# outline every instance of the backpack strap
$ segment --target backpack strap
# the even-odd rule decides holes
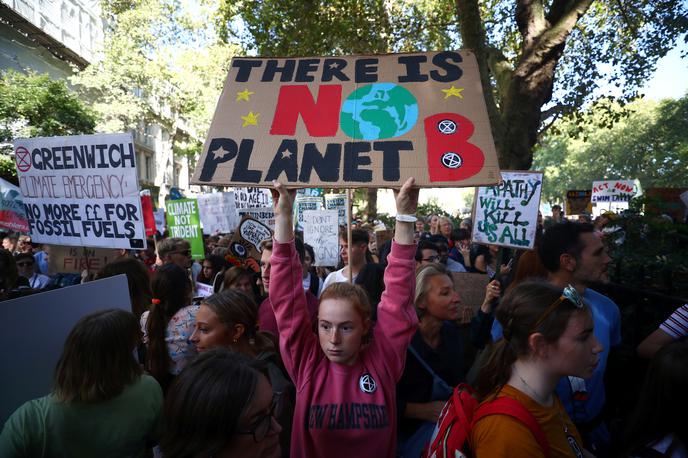
[[[517,400],[504,396],[483,404],[479,406],[473,418],[473,426],[481,419],[487,416],[494,415],[506,415],[516,419],[522,423],[530,430],[543,452],[545,458],[550,458],[550,450],[548,441],[540,425],[533,415]]]

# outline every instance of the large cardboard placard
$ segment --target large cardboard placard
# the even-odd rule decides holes
[[[568,190],[566,195],[565,210],[565,215],[579,215],[585,212],[590,213],[592,212],[591,200],[592,190]]]
[[[338,264],[339,260],[339,216],[337,210],[320,210],[314,211],[311,210],[303,212],[304,242],[313,247],[315,254],[314,266],[334,266]]]
[[[14,141],[15,159],[32,239],[36,242],[63,245],[134,249],[143,249],[147,245],[140,200],[135,150],[131,134],[99,134],[92,135],[22,139]]]
[[[472,235],[472,240],[477,243],[498,245],[523,249],[532,249],[534,245],[542,186],[543,174],[539,172],[515,171],[501,171],[502,180],[497,186],[481,187],[477,188],[474,203],[474,225]]]
[[[3,375],[0,379],[0,424],[3,424],[13,411],[26,401],[48,394],[52,388],[55,366],[63,349],[64,342],[71,329],[80,318],[95,311],[115,308],[131,311],[131,306],[127,279],[125,275],[115,276],[79,285],[67,287],[6,301],[0,303],[0,320],[5,327],[0,336],[0,345],[3,349],[1,362],[4,368]],[[31,332],[27,332],[27,323],[30,323]]]
[[[222,192],[218,193],[202,194],[197,197],[200,218],[203,226],[203,233],[208,234],[229,233],[237,226],[239,221],[235,201],[235,197],[233,192]]]
[[[591,199],[592,203],[613,202],[628,202],[637,195],[639,190],[634,180],[604,180],[602,181],[593,181],[592,188],[592,194]]]
[[[96,273],[108,263],[114,260],[116,256],[115,250],[111,249],[61,246],[51,245],[48,260],[48,269],[51,274],[58,273],[82,273],[85,269],[90,274]]]
[[[339,218],[338,219],[340,226],[347,226],[348,199],[346,194],[331,194],[329,195],[325,195],[325,209],[330,210],[337,210]]]
[[[200,223],[197,200],[195,199],[179,199],[177,200],[170,200],[166,202],[167,225],[169,229],[169,237],[181,237],[191,244],[192,258],[198,260],[204,259],[205,253],[203,238]]]
[[[29,232],[29,228],[25,212],[21,193],[18,187],[0,178],[0,229],[4,229],[15,232]]]
[[[495,184],[499,178],[498,164],[488,116],[483,96],[477,62],[471,50],[341,57],[289,58],[234,57],[191,184],[269,186],[275,178],[292,187],[393,187],[401,185],[409,176],[414,176],[420,186],[453,187]]]

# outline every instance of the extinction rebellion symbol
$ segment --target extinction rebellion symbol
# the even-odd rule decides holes
[[[22,147],[18,147],[15,152],[15,159],[18,171],[24,172],[28,171],[31,167],[31,161],[29,152],[26,148]]]
[[[442,164],[446,167],[452,169],[459,168],[462,164],[462,159],[457,153],[451,152],[447,152],[442,155],[441,160]]]
[[[377,388],[377,384],[373,378],[369,373],[366,373],[361,376],[359,380],[359,388],[365,393],[371,394],[375,392]]]
[[[441,120],[438,124],[438,130],[443,134],[448,135],[453,134],[456,130],[456,124],[454,121],[447,119],[443,119],[445,120]]]

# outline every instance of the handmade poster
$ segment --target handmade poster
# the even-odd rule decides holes
[[[491,244],[523,249],[533,249],[537,225],[538,213],[540,202],[543,174],[539,172],[515,171],[501,171],[502,180],[497,186],[477,187],[474,203],[474,225],[472,235],[473,242],[485,244]]]
[[[15,160],[19,176],[19,182],[31,236],[35,242],[63,245],[134,249],[143,249],[147,246],[139,192],[135,149],[131,134],[99,134],[91,135],[21,139],[14,141]]]
[[[272,186],[272,180],[280,180],[290,187],[398,187],[410,176],[415,176],[417,185],[427,187],[455,187],[495,184],[499,178],[498,163],[475,56],[470,50],[338,57],[280,58],[234,57],[192,180],[192,184],[221,186],[234,185]]]
[[[476,314],[484,300],[486,291],[486,287],[489,282],[489,278],[486,274],[461,272],[453,272],[451,273],[454,284],[454,289],[459,293],[461,302],[460,306],[461,312],[459,321],[464,324],[470,323],[472,317]]]
[[[236,188],[234,189],[236,209],[272,207],[273,206],[271,194],[268,189],[253,187],[246,187],[242,188]]]
[[[115,250],[111,249],[51,245],[48,260],[48,269],[51,274],[58,273],[81,273],[86,269],[90,275],[96,273],[108,263],[114,260],[116,256]]]
[[[195,285],[195,297],[206,297],[210,296],[214,294],[214,289],[212,285],[207,285],[205,284],[200,282],[196,282]]]
[[[166,223],[165,210],[166,209],[163,208],[153,211],[154,215],[155,222],[156,228],[156,230],[162,234],[166,229]]]
[[[324,189],[322,188],[298,188],[296,194],[300,196],[315,197],[320,197],[324,195]]]
[[[14,232],[20,232],[29,233],[29,228],[25,212],[21,193],[18,187],[0,178],[0,228]]]
[[[304,223],[303,215],[305,211],[321,210],[323,207],[323,197],[314,197],[296,196],[294,206],[294,219],[297,230],[303,230],[303,221]]]
[[[569,190],[566,195],[565,210],[565,215],[579,215],[583,213],[592,213],[592,206],[591,202],[592,190]]]
[[[166,204],[167,225],[169,229],[169,237],[178,237],[186,240],[191,244],[192,258],[198,260],[204,259],[205,253],[203,238],[200,224],[200,220],[197,203],[196,199],[168,200]]]
[[[686,195],[686,200],[688,200],[688,188],[684,187],[676,187],[674,188],[648,188],[645,190],[646,202],[644,208],[645,214],[656,214],[654,215],[666,214],[672,217],[676,222],[680,222],[684,221],[688,204],[682,201],[682,195]]]
[[[216,193],[200,194],[197,199],[198,203],[200,217],[203,228],[203,233],[208,234],[229,233],[235,229],[239,221],[233,192]]]
[[[339,218],[338,220],[340,226],[347,226],[347,215],[348,207],[347,202],[348,202],[346,194],[331,194],[329,195],[325,195],[325,209],[330,210],[337,210]]]
[[[152,198],[149,191],[141,191],[141,203],[142,213],[143,217],[146,236],[153,236],[156,232],[155,215],[154,217]]]
[[[5,349],[2,353],[2,364],[6,369],[0,379],[0,424],[4,424],[7,418],[24,402],[43,396],[51,392],[53,385],[55,367],[63,348],[67,336],[78,320],[88,314],[101,310],[116,308],[131,311],[131,306],[127,278],[124,274],[112,277],[44,292],[2,302],[0,309],[0,320],[5,327],[0,335],[0,346]],[[30,323],[31,332],[27,332],[27,323]]]
[[[242,209],[238,210],[239,217],[242,218],[245,216],[248,216],[261,222],[269,227],[274,231],[275,223],[275,216],[273,207],[265,207],[261,208],[250,208]]]
[[[639,187],[634,180],[607,180],[603,181],[593,181],[592,188],[592,194],[591,199],[592,203],[611,202],[628,202],[634,197],[639,194]]]
[[[309,210],[303,212],[304,242],[313,247],[315,254],[314,266],[336,266],[339,261],[339,218],[337,210]]]
[[[259,263],[262,250],[260,246],[262,241],[272,238],[272,231],[268,226],[248,216],[244,216],[234,234],[229,246],[229,251],[227,256],[228,260],[235,265],[250,269],[256,272],[260,271]]]

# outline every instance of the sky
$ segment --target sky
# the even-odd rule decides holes
[[[643,89],[648,99],[657,100],[664,98],[672,98],[676,99],[685,95],[688,90],[688,57],[681,59],[681,52],[688,53],[688,45],[684,42],[671,51],[658,62],[657,69],[654,75]]]

